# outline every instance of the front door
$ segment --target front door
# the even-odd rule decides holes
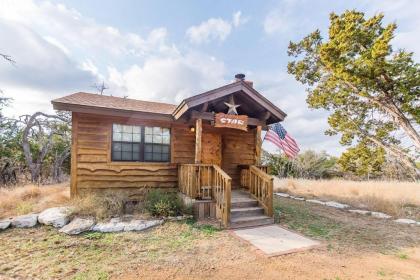
[[[203,132],[202,135],[202,163],[205,164],[215,164],[219,166],[221,166],[222,162],[222,146],[221,135],[216,133]]]

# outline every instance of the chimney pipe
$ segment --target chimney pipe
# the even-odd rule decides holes
[[[245,79],[245,74],[239,73],[235,75],[235,79],[237,82],[240,81],[244,81]]]

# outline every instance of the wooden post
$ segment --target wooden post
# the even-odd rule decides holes
[[[196,133],[195,152],[195,162],[196,164],[200,164],[202,160],[202,119],[200,118],[196,120],[196,125],[195,129]]]
[[[272,177],[271,177],[268,184],[268,203],[267,216],[272,217],[273,217],[273,182],[274,178]]]
[[[73,199],[77,194],[77,145],[78,123],[78,117],[77,113],[72,112],[72,128],[71,149],[71,168],[70,189],[70,195]]]
[[[257,166],[261,164],[261,147],[262,143],[261,136],[262,127],[260,125],[256,127],[255,136],[255,157],[254,162],[255,160],[255,165],[257,165]]]

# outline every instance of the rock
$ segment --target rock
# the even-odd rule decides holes
[[[128,222],[125,222],[124,225],[124,231],[141,231],[155,226],[160,225],[163,223],[163,220],[132,220]]]
[[[394,222],[404,224],[414,224],[418,223],[414,220],[410,219],[398,219],[394,220]]]
[[[106,233],[109,232],[133,231],[141,231],[149,228],[163,223],[163,220],[139,220],[135,219],[128,221],[123,221],[119,218],[114,218],[107,222],[98,223],[92,227],[92,230]]]
[[[306,200],[302,197],[298,197],[290,195],[290,198],[301,201],[302,201]]]
[[[8,228],[10,226],[11,222],[10,220],[4,220],[0,221],[0,230],[4,230]]]
[[[370,214],[372,212],[365,210],[360,210],[356,209],[354,210],[347,210],[350,212],[359,214],[366,215]]]
[[[391,216],[384,213],[378,212],[371,212],[371,215],[374,217],[383,219],[387,219],[391,218]]]
[[[290,195],[286,193],[276,192],[278,193],[273,193],[278,196],[287,198],[291,196]]]
[[[341,209],[349,208],[350,206],[346,204],[339,203],[334,201],[329,201],[325,203],[325,205],[331,207]]]
[[[47,225],[51,225],[55,227],[62,227],[69,223],[70,219],[71,209],[67,207],[53,207],[55,208],[50,208],[45,210],[39,214],[38,219],[39,223]]]
[[[309,200],[305,200],[308,202],[322,205],[325,205],[325,202],[319,200],[311,199],[307,199]]]
[[[34,227],[37,223],[38,219],[38,215],[36,214],[28,214],[26,215],[18,216],[12,219],[11,221],[11,225],[18,228],[25,228]]]
[[[123,231],[126,223],[122,222],[120,218],[112,218],[110,221],[106,222],[100,222],[93,226],[92,229],[93,231],[104,232],[104,233],[111,232],[118,232]]]
[[[61,228],[59,231],[60,232],[71,235],[76,235],[81,233],[87,231],[91,230],[95,223],[95,219],[91,217],[87,218],[77,218],[73,219],[70,223]]]

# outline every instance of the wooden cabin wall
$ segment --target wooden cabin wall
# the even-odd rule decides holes
[[[177,168],[176,163],[194,163],[194,144],[195,138],[194,133],[189,132],[188,126],[172,127],[170,123],[159,121],[146,121],[116,117],[101,116],[88,114],[73,113],[73,126],[72,163],[71,190],[72,194],[94,190],[117,189],[133,195],[136,191],[145,187],[168,188],[173,188],[177,187]],[[148,162],[144,163],[134,162],[111,162],[112,124],[114,123],[137,125],[147,125],[165,127],[171,127],[172,133],[171,142],[171,159],[172,163],[158,163]]]
[[[240,183],[240,170],[237,165],[251,165],[256,164],[255,157],[255,141],[256,129],[252,128],[247,131],[243,131],[235,129],[225,128],[216,128],[208,124],[203,126],[203,135],[206,133],[216,133],[222,135],[222,164],[221,168],[232,178],[232,187],[239,187]]]
[[[104,192],[119,191],[134,195],[145,187],[168,188],[176,188],[178,183],[177,164],[194,163],[195,157],[195,133],[190,131],[190,126],[186,124],[177,124],[161,121],[149,121],[119,117],[114,117],[80,113],[73,113],[71,187],[71,194],[83,193],[92,190]],[[113,123],[136,125],[145,125],[165,127],[171,127],[171,163],[138,162],[111,162],[112,127]],[[203,133],[209,132],[222,134],[222,167],[232,178],[232,186],[239,186],[240,172],[238,165],[243,164],[255,164],[255,129],[251,129],[247,132],[231,129],[214,128],[208,124],[203,126]]]

